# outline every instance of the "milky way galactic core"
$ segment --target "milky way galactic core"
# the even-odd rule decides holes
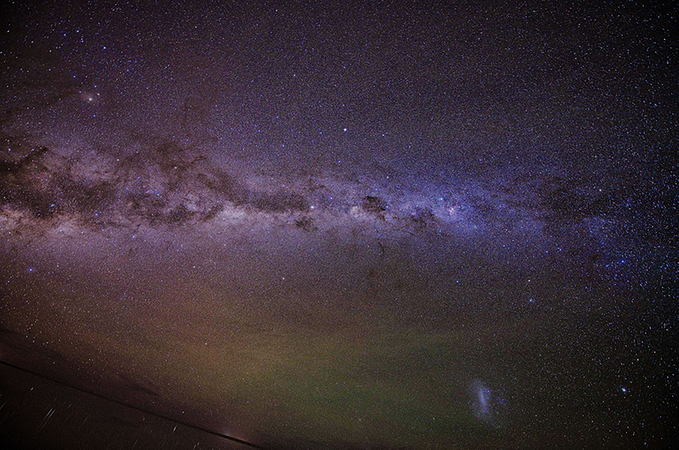
[[[677,430],[677,130],[677,8],[626,3],[460,2],[410,4],[396,1],[305,2],[29,2],[2,5],[0,151],[0,397],[0,440],[13,447],[70,448],[382,448],[668,448]]]

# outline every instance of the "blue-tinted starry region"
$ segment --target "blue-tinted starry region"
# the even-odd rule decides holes
[[[668,5],[621,2],[410,2],[390,1],[308,2],[86,1],[4,2],[0,35],[0,361],[0,438],[17,448],[377,448],[668,448],[677,430],[677,169],[677,10]]]

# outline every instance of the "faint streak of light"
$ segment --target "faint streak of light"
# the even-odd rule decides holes
[[[53,382],[87,394],[94,397],[102,399],[109,402],[121,405],[127,408],[141,412],[143,414],[149,414],[156,417],[183,425],[195,430],[225,439],[230,441],[234,441],[252,448],[264,448],[259,445],[230,436],[190,423],[181,421],[159,414],[147,411],[126,403],[109,399],[102,395],[55,380],[38,373],[16,366],[5,361],[0,360],[0,364]],[[16,412],[16,408],[14,411],[0,421],[0,425],[9,417],[10,417]],[[89,416],[88,415],[81,425],[82,427]],[[35,386],[32,386],[30,391],[34,390]],[[111,442],[108,443],[107,450],[110,446]],[[185,414],[184,410],[181,414]],[[174,426],[176,430],[177,425]]]
[[[83,420],[81,424],[78,428],[78,432],[80,432],[80,431],[87,421],[89,417],[90,416],[86,416],[84,420]]]
[[[50,408],[50,409],[43,419],[41,425],[38,430],[42,430],[48,423],[53,415],[55,411],[55,408]]]
[[[11,417],[14,413],[15,411],[16,413],[16,409],[11,412],[11,413],[6,416],[1,420],[0,421],[0,425],[2,425],[7,418]]]

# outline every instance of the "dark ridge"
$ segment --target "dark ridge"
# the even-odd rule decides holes
[[[117,377],[126,389],[138,392],[154,397],[158,397],[161,395],[155,390],[144,385],[123,374],[117,374]],[[145,383],[150,384],[149,381]]]
[[[361,207],[367,212],[377,214],[381,213],[387,210],[388,206],[386,202],[381,198],[374,196],[365,196],[362,201]]]
[[[214,191],[224,196],[229,201],[237,205],[241,205],[247,202],[248,194],[247,190],[242,186],[238,182],[235,178],[221,171],[207,172],[202,171],[197,174],[197,180],[209,189]]]
[[[203,215],[202,220],[204,221],[208,221],[212,219],[217,216],[220,212],[224,210],[224,205],[222,204],[215,204],[209,208],[207,212]]]
[[[195,214],[194,212],[188,210],[188,208],[182,203],[167,214],[166,220],[168,224],[181,224],[186,222],[190,220]]]
[[[318,229],[315,224],[313,219],[307,216],[302,217],[302,218],[295,220],[295,226],[305,231],[310,232],[315,231]]]
[[[430,208],[417,208],[415,212],[411,214],[410,218],[411,222],[417,230],[423,229],[434,223],[436,219],[433,213]]]

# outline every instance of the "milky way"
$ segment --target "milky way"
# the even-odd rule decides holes
[[[11,3],[3,13],[0,160],[0,358],[5,365],[0,391],[8,406],[0,409],[0,434],[10,445],[64,448],[187,446],[293,448],[536,448],[666,447],[677,428],[677,309],[676,43],[669,32],[676,27],[676,12],[662,6],[467,2],[413,5],[397,2],[294,3],[254,2],[82,2]],[[52,388],[8,372],[11,367],[51,379]],[[74,401],[62,384],[100,397]],[[120,402],[129,410],[107,413],[107,402]],[[106,425],[101,433],[87,425],[89,416]],[[152,415],[148,426],[130,410]]]

